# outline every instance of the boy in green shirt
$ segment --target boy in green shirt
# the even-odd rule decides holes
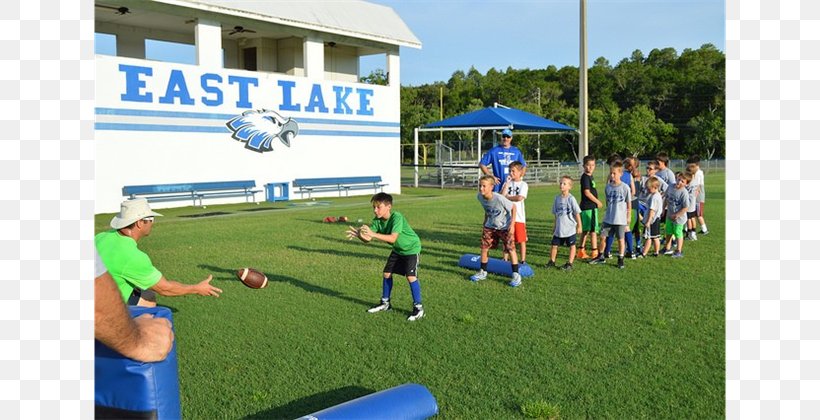
[[[412,314],[408,317],[408,321],[414,321],[424,316],[419,282],[417,276],[417,272],[421,246],[419,238],[402,214],[392,210],[392,195],[385,193],[378,193],[372,197],[371,202],[375,216],[369,226],[363,225],[357,229],[351,225],[346,233],[349,240],[357,238],[366,243],[376,239],[392,244],[392,250],[383,271],[383,293],[380,303],[367,310],[368,314],[392,309],[390,302],[394,273],[405,276],[409,283],[414,304]]]

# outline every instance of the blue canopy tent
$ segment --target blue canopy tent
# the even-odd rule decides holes
[[[478,155],[481,156],[481,145],[482,131],[492,131],[494,135],[499,131],[507,128],[514,130],[515,134],[558,134],[577,133],[577,129],[539,116],[534,114],[517,109],[500,106],[486,108],[427,124],[414,130],[414,139],[415,151],[414,162],[416,167],[415,183],[418,187],[418,132],[438,131],[477,130],[477,145]],[[539,140],[539,160],[540,158],[540,138]]]
[[[490,107],[427,124],[423,128],[430,129],[451,128],[470,129],[498,129],[509,128],[513,130],[536,131],[542,134],[551,133],[558,133],[575,132],[575,128],[520,110],[512,108]]]

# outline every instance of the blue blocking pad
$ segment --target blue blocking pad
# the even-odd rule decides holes
[[[505,261],[495,258],[489,258],[488,260],[487,271],[491,273],[505,276],[512,277],[512,267],[510,261]],[[465,254],[460,259],[458,265],[461,267],[476,270],[480,268],[481,264],[479,255],[471,254]],[[531,266],[527,264],[519,265],[519,274],[523,277],[530,277],[534,275],[534,272]]]
[[[379,420],[383,419],[400,420],[423,420],[434,416],[439,412],[436,400],[426,387],[418,384],[408,383],[358,398],[299,418],[298,420],[345,420],[349,419],[366,420]]]
[[[181,409],[179,397],[178,365],[175,341],[171,351],[164,361],[152,363],[143,363],[123,356],[95,340],[95,418],[128,418],[181,419]],[[171,311],[164,307],[145,308],[130,305],[129,309],[133,318],[146,313],[167,319],[173,323]]]

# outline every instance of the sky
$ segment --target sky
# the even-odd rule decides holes
[[[580,0],[369,0],[393,8],[422,43],[422,49],[406,47],[400,48],[401,84],[414,86],[439,81],[446,82],[456,70],[467,72],[472,66],[484,75],[492,67],[498,70],[513,69],[580,66],[579,31]],[[707,43],[714,44],[720,51],[725,51],[725,0],[587,0],[587,60],[590,67],[598,57],[605,57],[613,66],[637,49],[647,56],[652,49],[672,47],[680,54],[686,48],[696,49]],[[151,41],[146,45],[149,58],[194,63],[193,47]],[[362,58],[360,75],[367,75],[373,69],[386,67],[386,58],[384,54]],[[99,53],[113,54],[113,39],[97,34],[95,47]]]
[[[416,85],[448,80],[456,70],[468,71],[472,65],[484,75],[492,66],[498,70],[532,68],[578,66],[580,61],[579,42],[580,0],[369,0],[393,8],[422,43],[422,50],[402,46],[400,52],[402,85]],[[629,57],[638,48],[646,56],[652,49],[672,47],[680,54],[686,48],[697,49],[708,42],[725,52],[725,2],[721,0],[587,0],[587,60],[590,67],[597,57],[604,56],[614,67],[621,59]],[[364,60],[362,66],[384,67],[382,59]]]

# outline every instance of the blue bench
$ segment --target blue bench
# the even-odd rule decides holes
[[[165,201],[192,200],[194,207],[198,202],[201,207],[203,198],[211,198],[244,196],[247,202],[250,197],[255,202],[255,194],[263,191],[255,189],[256,185],[254,180],[244,180],[242,181],[210,182],[180,183],[166,184],[124,186],[121,194],[132,199],[140,197],[144,197],[150,202]]]
[[[299,188],[300,198],[304,193],[308,193],[308,199],[313,192],[318,192],[337,191],[341,197],[343,191],[347,197],[350,190],[371,189],[375,192],[383,191],[383,187],[389,184],[382,182],[381,176],[364,176],[360,177],[315,178],[308,178],[294,179],[293,184],[294,188]]]

